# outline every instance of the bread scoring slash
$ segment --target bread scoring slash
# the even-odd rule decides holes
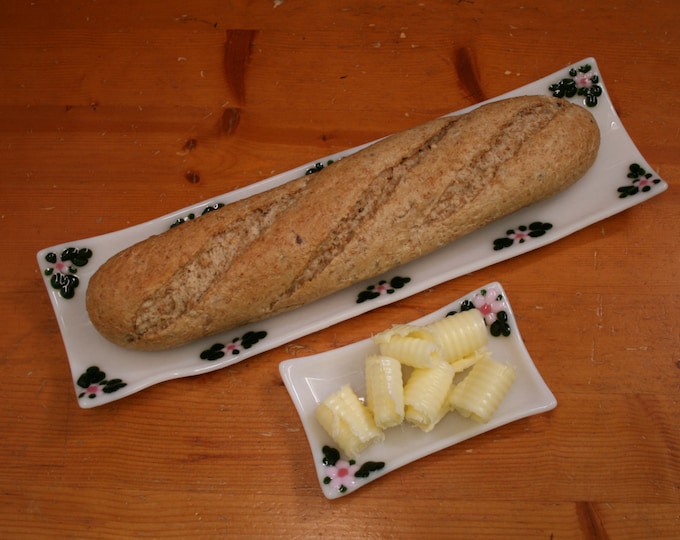
[[[585,108],[555,97],[525,96],[489,103],[463,115],[442,117],[384,139],[317,172],[228,205],[127,248],[106,261],[90,279],[86,297],[87,312],[95,328],[110,341],[126,348],[141,350],[167,349],[291,310],[420,257],[502,217],[562,191],[582,177],[596,159],[601,135],[592,114]]]

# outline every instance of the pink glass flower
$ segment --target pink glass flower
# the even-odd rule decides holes
[[[519,230],[512,233],[508,234],[508,237],[514,240],[522,241],[522,240],[528,236],[528,233],[524,231]]]
[[[591,75],[584,73],[579,72],[574,78],[577,88],[588,88],[592,87]]]
[[[484,291],[484,295],[482,292],[475,294],[472,300],[473,305],[482,313],[488,325],[492,324],[496,321],[498,312],[508,310],[507,305],[496,288],[491,288]]]
[[[653,185],[654,183],[651,179],[644,177],[642,177],[638,182],[638,187],[641,188]]]
[[[352,464],[343,460],[338,460],[335,465],[329,466],[326,469],[326,473],[330,481],[330,486],[336,489],[339,489],[343,486],[348,489],[353,486],[356,482],[355,472],[360,468],[356,463]]]

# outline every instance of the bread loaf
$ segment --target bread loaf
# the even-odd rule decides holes
[[[599,146],[599,131],[592,115],[582,107],[551,97],[527,96],[487,104],[467,114],[440,118],[380,141],[317,172],[271,190],[231,204],[138,243],[112,257],[98,269],[89,282],[85,303],[92,323],[103,336],[122,347],[143,350],[158,350],[179,346],[193,340],[282,313],[413,260],[518,209],[551,196],[577,181],[594,162]]]

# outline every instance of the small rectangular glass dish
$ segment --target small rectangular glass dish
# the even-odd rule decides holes
[[[344,385],[349,383],[360,398],[365,397],[364,364],[366,356],[378,352],[378,347],[370,338],[347,346],[312,356],[287,360],[280,364],[280,374],[299,415],[310,446],[312,457],[323,494],[330,499],[342,497],[403,466],[428,455],[514,421],[551,410],[556,406],[557,401],[538,371],[524,344],[510,303],[500,283],[494,282],[486,285],[418,320],[412,324],[427,324],[443,318],[452,311],[460,312],[466,301],[484,313],[490,337],[487,346],[495,360],[508,365],[516,370],[514,383],[488,423],[480,423],[451,411],[429,433],[406,423],[386,430],[384,440],[373,444],[355,460],[345,457],[315,418],[314,413],[320,402]]]

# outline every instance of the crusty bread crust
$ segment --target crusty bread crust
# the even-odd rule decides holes
[[[113,256],[91,277],[85,302],[92,323],[104,337],[123,347],[142,350],[166,349],[290,310],[413,260],[514,211],[555,194],[577,181],[592,166],[599,148],[600,134],[595,120],[587,110],[561,99],[529,95],[488,104],[464,115],[440,118],[387,138],[312,175],[308,175],[271,190],[231,204],[141,242]]]

